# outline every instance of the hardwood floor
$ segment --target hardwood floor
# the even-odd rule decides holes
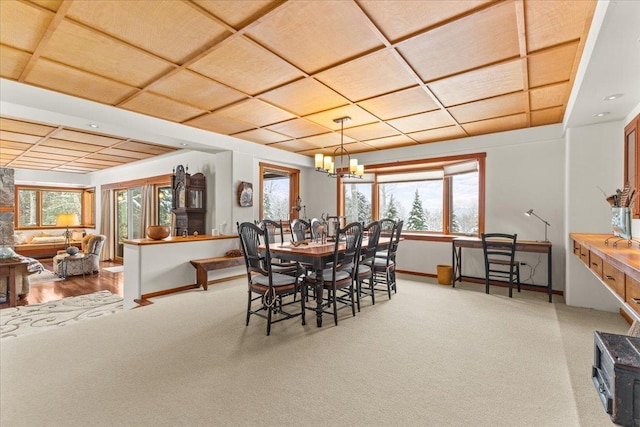
[[[123,296],[123,272],[114,273],[105,270],[104,267],[120,266],[121,264],[108,261],[100,263],[101,271],[96,274],[87,274],[84,279],[82,275],[76,276],[70,276],[64,280],[34,285],[30,286],[30,291],[26,299],[28,304],[34,304],[57,300],[67,297],[87,294],[103,290],[107,290],[115,294]],[[51,261],[42,263],[47,270],[53,271],[53,266]]]

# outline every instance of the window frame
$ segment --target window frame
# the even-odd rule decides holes
[[[372,218],[379,219],[379,190],[378,175],[408,172],[423,172],[441,169],[446,165],[475,160],[478,162],[478,233],[474,235],[478,237],[484,232],[485,218],[485,166],[486,152],[424,159],[367,165],[365,169],[365,175],[373,174],[371,199],[372,203]],[[469,234],[459,233],[452,233],[450,229],[452,206],[452,184],[450,176],[444,176],[443,181],[443,232],[403,230],[403,236],[410,240],[451,241],[454,237],[469,236]],[[337,199],[338,215],[344,215],[345,209],[345,186],[342,179],[337,178]]]
[[[293,208],[300,193],[300,170],[279,165],[261,162],[259,164],[259,184],[260,188],[259,197],[259,219],[263,221],[264,188],[264,176],[265,172],[270,171],[284,173],[288,174],[290,182],[289,185],[289,221],[298,218],[300,213]],[[287,221],[287,218],[278,218],[283,221],[283,223]]]
[[[74,227],[81,228],[90,228],[95,227],[95,187],[69,187],[49,186],[27,185],[15,185],[14,192],[15,207],[14,224],[14,230],[21,230],[58,229],[65,229],[66,227],[51,225],[43,225],[42,196],[42,192],[65,192],[80,193],[81,210],[79,219],[81,223]],[[37,226],[21,226],[19,223],[20,201],[19,193],[23,190],[28,191],[36,191]]]

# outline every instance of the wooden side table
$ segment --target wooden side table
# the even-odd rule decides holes
[[[7,289],[6,289],[9,305],[11,307],[15,307],[17,304],[17,299],[15,277],[16,277],[15,270],[19,265],[28,263],[28,261],[16,260],[4,260],[0,262],[0,277],[7,277]]]

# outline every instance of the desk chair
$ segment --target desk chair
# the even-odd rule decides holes
[[[490,278],[507,278],[509,282],[509,297],[512,298],[512,290],[514,278],[517,284],[517,289],[520,293],[520,275],[519,270],[520,262],[514,259],[515,257],[517,234],[491,233],[483,233],[482,237],[485,266],[485,282],[486,288],[485,293],[489,293]]]

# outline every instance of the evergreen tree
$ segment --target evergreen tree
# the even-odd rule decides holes
[[[398,215],[398,210],[396,206],[396,202],[392,193],[390,196],[388,205],[385,214],[382,216],[385,218],[390,218],[396,220],[398,220],[399,214]]]
[[[274,213],[272,209],[271,197],[273,190],[272,185],[266,186],[266,190],[263,195],[263,219],[274,219]]]
[[[408,230],[424,230],[426,220],[424,210],[419,195],[418,189],[416,189],[414,199],[407,223],[405,228]]]

